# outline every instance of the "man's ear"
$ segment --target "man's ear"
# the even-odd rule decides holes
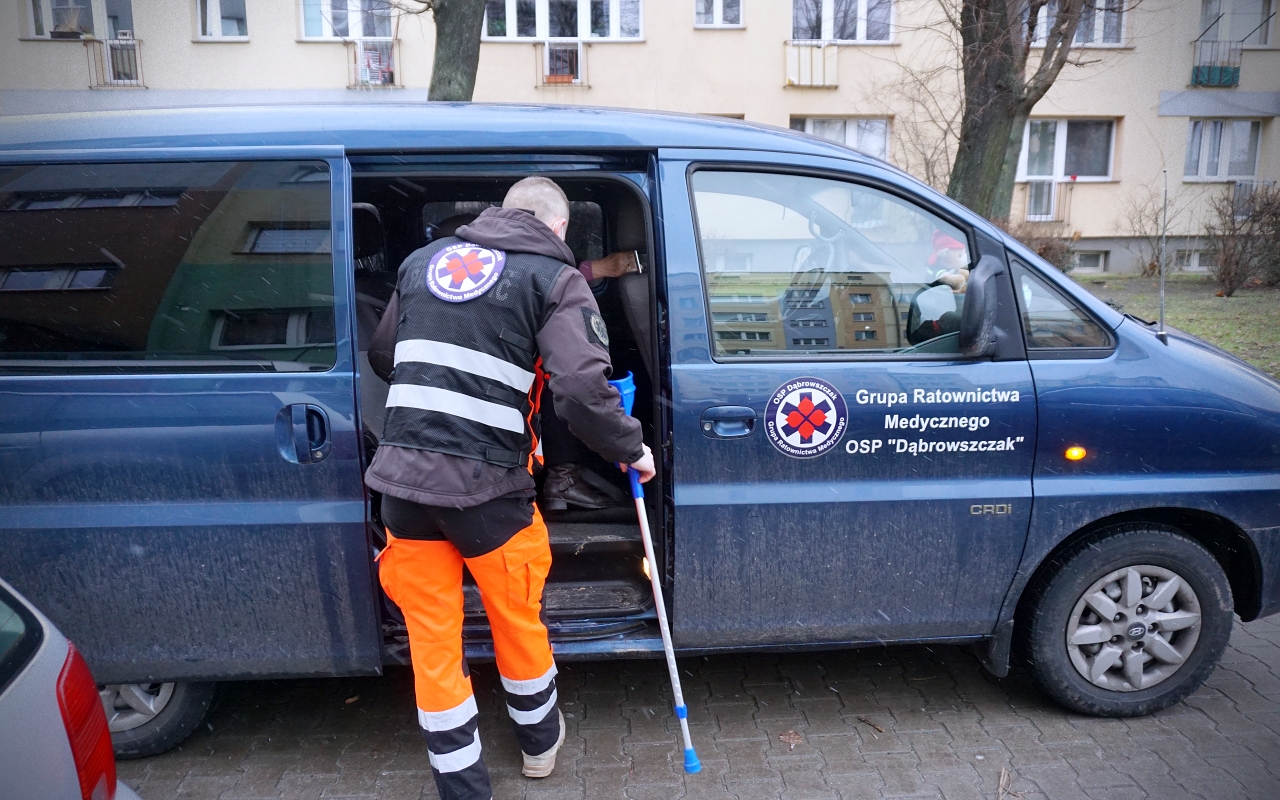
[[[553,221],[549,227],[561,240],[565,240],[568,226],[569,224],[569,220],[564,218],[560,218]]]

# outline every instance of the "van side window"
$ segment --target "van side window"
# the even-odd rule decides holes
[[[336,363],[329,171],[324,161],[39,165],[0,169],[0,341],[0,372],[77,373],[299,371],[326,370]]]
[[[907,352],[959,353],[958,332],[971,253],[967,233],[944,219],[888,193],[862,185],[816,177],[769,173],[703,170],[693,173],[692,184],[716,357],[767,357],[836,354],[891,354]]]
[[[1029,270],[1026,266],[1014,260],[1013,273],[1017,286],[1027,349],[1032,350],[1048,350],[1068,348],[1109,348],[1113,342],[1106,330],[1075,303]]]

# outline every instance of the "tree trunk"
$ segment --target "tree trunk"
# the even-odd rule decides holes
[[[950,196],[978,213],[990,217],[997,208],[996,199],[1017,112],[1021,77],[1015,68],[1014,37],[1010,35],[1010,21],[1005,0],[965,0],[961,13],[962,59],[965,87],[965,108],[956,155],[948,189]]]
[[[428,96],[429,100],[458,101],[470,101],[473,95],[478,64],[481,32],[485,5],[484,0],[435,0],[433,7],[436,30],[436,38],[433,68]]]
[[[1012,197],[1024,136],[1029,114],[1026,110],[1017,109],[1014,113],[1005,151],[1000,175],[995,189],[992,203],[986,215],[990,219],[1008,219],[1011,212]]]

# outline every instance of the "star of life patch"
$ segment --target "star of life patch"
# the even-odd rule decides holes
[[[771,396],[764,413],[764,424],[766,436],[774,447],[785,455],[795,458],[809,458],[821,455],[838,445],[847,427],[849,416],[844,398],[835,387],[823,380],[805,377],[791,380],[783,384]]]
[[[584,307],[582,311],[589,341],[599,344],[607,348],[609,345],[609,337],[607,327],[601,315],[597,312],[589,308]]]
[[[465,242],[446,247],[431,257],[426,269],[426,286],[433,295],[442,300],[455,303],[465,302],[481,296],[496,284],[504,269],[506,256],[503,251],[486,248],[474,243]]]

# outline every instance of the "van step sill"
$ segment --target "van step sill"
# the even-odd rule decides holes
[[[637,524],[558,522],[548,521],[547,525],[552,552],[556,555],[579,555],[585,552],[628,552],[637,550],[642,543],[639,528]]]

